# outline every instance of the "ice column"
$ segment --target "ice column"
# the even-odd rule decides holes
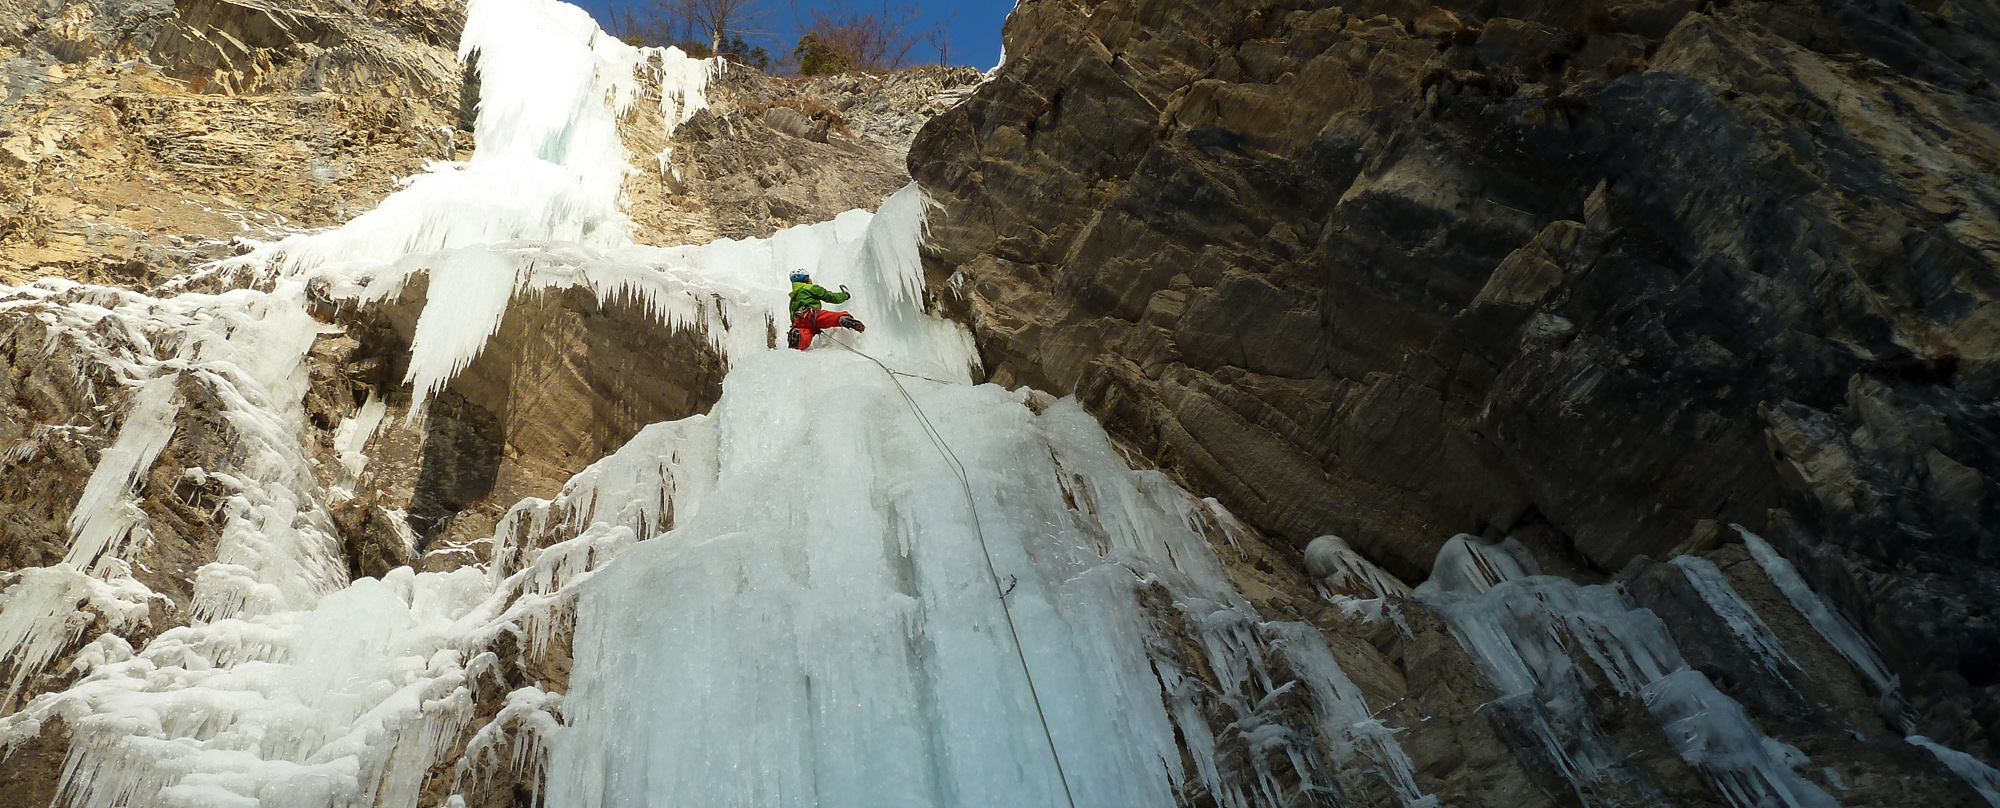
[[[288,272],[305,272],[332,280],[337,295],[376,297],[392,294],[415,267],[395,266],[405,258],[451,249],[535,239],[612,249],[629,243],[630,221],[618,207],[619,191],[631,169],[617,123],[636,96],[642,62],[660,75],[669,124],[676,124],[707,104],[702,95],[710,65],[673,49],[645,54],[599,30],[587,11],[555,0],[471,0],[460,47],[463,59],[476,55],[481,78],[476,153],[467,163],[434,163],[374,209],[334,231],[293,237],[271,244],[236,264],[259,268],[274,262]]]
[[[1910,730],[1910,718],[1902,704],[1897,681],[1873,645],[1804,581],[1794,566],[1761,537],[1740,526],[1734,526],[1752,556],[1764,570],[1769,578],[1827,642],[1873,685],[1877,693],[1884,701],[1884,717],[1905,732]]]
[[[139,383],[132,394],[127,413],[116,440],[105,449],[69,520],[73,538],[64,562],[78,569],[95,571],[101,559],[121,557],[125,540],[134,533],[142,533],[145,516],[132,499],[133,488],[141,476],[150,468],[173,435],[178,408],[173,399],[178,373],[170,373]]]
[[[1703,558],[1683,555],[1669,561],[1680,570],[1705,603],[1758,658],[1767,669],[1789,684],[1791,674],[1801,669],[1785,650],[1775,633],[1737,592],[1713,562]]]

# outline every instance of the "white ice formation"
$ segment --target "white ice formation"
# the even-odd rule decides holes
[[[756,239],[668,249],[634,246],[617,194],[631,168],[616,123],[651,71],[669,127],[702,108],[710,66],[674,50],[635,50],[600,32],[581,9],[551,0],[471,0],[462,46],[483,75],[475,158],[431,166],[376,209],[333,231],[288,236],[216,269],[258,274],[256,289],[163,298],[57,281],[0,290],[0,310],[40,318],[86,365],[77,374],[124,388],[125,409],[72,518],[73,550],[60,564],[13,573],[0,593],[0,653],[14,666],[9,696],[89,633],[71,668],[83,678],[0,719],[0,744],[18,746],[59,717],[73,736],[60,799],[76,808],[412,806],[440,757],[464,742],[454,786],[524,771],[555,806],[1172,806],[1198,798],[1226,808],[1386,794],[1404,806],[1430,806],[1410,760],[1315,627],[1260,619],[1211,552],[1245,532],[1217,502],[1191,497],[1158,472],[1132,470],[1098,424],[1071,401],[969,384],[973,345],[962,328],[926,313],[918,251],[928,205],[913,187],[866,211]],[[419,277],[427,287],[406,380],[420,405],[476,359],[523,294],[577,288],[703,335],[729,365],[722,398],[709,414],[650,426],[549,498],[521,501],[500,525],[485,567],[348,581],[326,509],[363,475],[385,402],[373,397],[332,436],[339,467],[323,490],[307,462],[304,357],[322,327],[307,312],[307,290],[360,307],[398,298]],[[1680,753],[1736,805],[1831,806],[1831,800],[1793,772],[1805,756],[1760,734],[1737,705],[1684,665],[1659,621],[1615,589],[1542,577],[1522,546],[1456,538],[1417,595],[1436,605],[1501,696],[1495,707],[1532,729],[1579,787],[1622,775],[1584,701],[1585,661],[1646,705]],[[219,555],[195,580],[192,622],[130,647],[158,596],[131,577],[130,557],[150,541],[138,486],[172,438],[188,390],[216,403],[229,432],[228,460],[187,474],[221,494]],[[806,353],[769,350],[794,268],[857,292],[852,310],[871,326]],[[1410,591],[1331,536],[1307,552],[1322,590],[1351,614],[1379,618]],[[505,684],[499,646],[536,659],[573,637],[569,692],[522,686],[477,727],[474,694]],[[1730,626],[1779,665],[1784,650],[1709,566],[1680,564]],[[1999,779],[1973,759],[1913,737],[1992,797]]]
[[[192,610],[206,619],[311,608],[322,593],[345,583],[328,520],[299,442],[305,422],[300,407],[307,381],[303,360],[318,326],[305,312],[303,283],[281,283],[271,292],[240,291],[157,300],[132,292],[49,280],[35,286],[0,291],[0,311],[41,319],[51,348],[64,344],[79,363],[77,379],[107,379],[130,391],[117,436],[105,449],[69,522],[74,539],[68,556],[57,565],[20,571],[0,599],[0,651],[13,665],[9,702],[25,680],[42,672],[52,653],[88,631],[128,631],[148,623],[154,593],[131,577],[130,555],[151,540],[144,514],[135,503],[133,489],[175,432],[180,387],[197,390],[222,406],[222,422],[238,443],[231,467],[201,471],[203,481],[222,492],[217,560],[200,569]]]
[[[1315,539],[1309,543],[1304,553],[1307,572],[1316,579],[1324,590],[1355,595],[1368,595],[1374,598],[1409,597],[1412,593],[1408,586],[1369,561],[1337,536],[1327,535]]]
[[[1901,693],[1898,678],[1891,672],[1874,645],[1824,598],[1807,584],[1794,565],[1762,537],[1739,525],[1734,525],[1751,555],[1765,571],[1769,578],[1824,639],[1852,665],[1875,689],[1883,719],[1906,735],[1907,742],[1930,751],[1953,772],[1965,780],[1992,806],[2000,808],[2000,771],[1970,755],[1941,745],[1924,736],[1913,733],[1913,715]]]
[[[1768,670],[1789,684],[1791,676],[1801,669],[1784,648],[1778,637],[1758,614],[1739,594],[1713,562],[1696,556],[1680,556],[1671,560],[1706,604],[1759,659]]]
[[[1587,802],[1593,785],[1610,782],[1643,785],[1624,771],[1624,755],[1597,724],[1588,697],[1599,676],[1621,695],[1641,699],[1678,754],[1736,807],[1833,808],[1838,803],[1794,771],[1806,762],[1804,754],[1763,734],[1735,701],[1715,688],[1706,676],[1686,666],[1664,624],[1650,611],[1636,607],[1616,585],[1581,586],[1563,578],[1535,575],[1536,566],[1519,545],[1488,545],[1462,534],[1441,549],[1432,578],[1416,591],[1445,615],[1456,637],[1500,695],[1492,707],[1543,743],[1546,755],[1576,787],[1579,799]]]
[[[1372,623],[1387,619],[1406,635],[1410,632],[1398,602],[1413,595],[1407,585],[1369,561],[1336,536],[1328,535],[1316,538],[1308,544],[1304,554],[1305,566],[1318,593],[1341,610],[1343,615]]]
[[[988,386],[897,380],[856,354],[765,352],[737,362],[714,411],[672,442],[697,448],[675,473],[713,474],[692,498],[677,487],[674,529],[634,546],[582,588],[576,627],[576,675],[564,706],[571,724],[552,746],[550,795],[555,805],[1043,805],[1065,801],[1040,721],[1045,717],[1078,806],[1173,805],[1176,793],[1198,784],[1225,805],[1265,804],[1279,795],[1274,777],[1242,782],[1223,777],[1212,755],[1220,733],[1266,734],[1255,742],[1283,751],[1314,788],[1336,791],[1341,767],[1377,772],[1415,805],[1425,802],[1390,731],[1376,723],[1314,628],[1261,622],[1224,577],[1204,535],[1231,529],[1227,514],[1176,489],[1160,473],[1130,471],[1094,420],[1068,400],[1035,412],[1023,395]],[[1239,719],[1231,726],[1213,726],[1201,714],[1202,692],[1174,658],[1162,658],[1162,616],[1147,608],[1153,592],[1168,598],[1193,628]],[[1314,725],[1289,727],[1261,708],[1279,686],[1269,670],[1279,660],[1299,675]],[[991,552],[1034,684],[1030,693],[981,544]],[[917,427],[926,412],[970,479],[970,499],[949,462]],[[593,497],[602,514],[609,490],[637,490],[651,506],[659,488],[614,486]],[[1176,733],[1188,738],[1197,770],[1184,771]],[[696,738],[680,727],[740,727]],[[604,468],[591,484],[639,473]],[[906,404],[896,385],[907,385],[918,409]]]
[[[1589,702],[1598,680],[1642,702],[1677,753],[1736,808],[1831,808],[1839,803],[1797,773],[1811,762],[1801,751],[1765,735],[1736,702],[1685,663],[1661,619],[1636,605],[1618,584],[1582,586],[1565,579],[1542,575],[1526,548],[1511,540],[1493,545],[1462,534],[1441,549],[1430,578],[1415,594],[1444,614],[1455,636],[1501,696],[1488,707],[1543,746],[1543,754],[1569,781],[1586,804],[1599,784],[1618,783],[1644,790],[1650,786],[1626,769],[1626,755],[1597,724]],[[1758,536],[1738,526],[1751,555],[1803,616],[1884,695],[1885,715],[1904,722],[1893,678],[1871,644],[1810,588],[1789,561]],[[1801,669],[1769,626],[1710,560],[1684,555],[1670,560],[1716,617],[1771,671],[1790,686]],[[2000,807],[2000,772],[1971,756],[1915,735],[1907,741],[1930,751],[1990,803]],[[1826,781],[1843,790],[1838,773],[1825,767]]]
[[[63,792],[72,805],[337,805],[385,795],[410,795],[430,761],[422,743],[444,741],[463,721],[468,699],[449,695],[453,664],[440,613],[461,613],[487,596],[482,576],[400,576],[350,585],[304,445],[305,355],[320,327],[306,312],[304,283],[282,278],[270,290],[152,299],[141,294],[58,282],[0,290],[0,308],[34,312],[86,367],[78,375],[106,375],[131,391],[118,436],[104,452],[75,514],[72,556],[54,567],[24,570],[4,594],[0,639],[30,650],[13,656],[17,682],[49,660],[42,648],[63,646],[88,629],[101,634],[76,660],[85,678],[67,691],[46,694],[0,722],[0,743],[11,747],[39,733],[46,720],[61,716],[73,737]],[[196,573],[192,625],[167,630],[136,652],[116,636],[146,624],[156,595],[131,578],[130,556],[149,540],[132,488],[175,430],[176,391],[185,388],[214,403],[230,445],[224,467],[188,470],[193,482],[218,494],[216,559]],[[77,610],[80,600],[103,618]]]
[[[1740,526],[1732,526],[1744,540],[1747,550],[1774,584],[1824,639],[1868,681],[1882,700],[1884,717],[1906,733],[1911,729],[1896,679],[1872,643],[1805,582],[1793,564],[1760,536]]]
[[[1941,745],[1922,735],[1911,735],[1906,738],[1907,742],[1925,749],[1933,754],[1948,768],[1964,780],[1991,806],[2000,808],[2000,771],[1969,754]]]
[[[1502,582],[1540,575],[1540,568],[1526,548],[1516,540],[1509,538],[1494,544],[1489,544],[1467,534],[1459,534],[1446,543],[1435,559],[1430,578],[1416,588],[1415,594],[1426,597],[1443,593],[1457,593],[1463,595],[1480,595]]]

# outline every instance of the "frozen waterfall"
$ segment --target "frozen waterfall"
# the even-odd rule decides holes
[[[931,206],[914,185],[879,206],[758,238],[663,249],[635,244],[618,194],[634,160],[666,166],[667,155],[628,155],[617,128],[644,80],[657,80],[668,128],[704,108],[712,65],[676,50],[634,49],[601,32],[582,9],[552,0],[470,0],[461,49],[483,75],[475,157],[432,165],[371,211],[334,230],[295,234],[199,271],[233,291],[161,297],[53,280],[0,290],[0,313],[35,318],[122,407],[68,525],[71,549],[59,562],[10,574],[0,596],[0,656],[12,666],[0,745],[16,750],[60,721],[71,737],[59,801],[70,808],[435,808],[503,775],[532,783],[554,808],[1090,806],[1436,805],[1382,703],[1371,704],[1320,627],[1261,616],[1215,551],[1254,538],[1226,509],[1133,462],[1075,400],[975,383],[977,355],[966,329],[929,311],[919,251]],[[576,289],[603,304],[634,303],[662,325],[699,334],[728,367],[711,412],[648,426],[550,496],[513,503],[479,566],[350,580],[331,515],[369,468],[371,438],[392,421],[381,389],[332,430],[330,483],[314,475],[305,398],[317,303],[364,308],[395,300],[421,278],[427,300],[407,350],[411,420],[482,355],[510,309],[539,292]],[[1592,699],[1627,698],[1697,775],[1733,806],[1834,807],[1802,751],[1766,735],[1744,708],[1686,663],[1661,619],[1619,588],[1543,576],[1522,544],[1453,538],[1415,590],[1331,535],[1313,542],[1304,558],[1326,603],[1393,642],[1412,638],[1412,617],[1443,623],[1495,697],[1478,708],[1552,763],[1579,801],[1639,779],[1592,709]],[[152,536],[137,494],[196,400],[213,409],[227,456],[184,477],[216,495],[217,557],[198,570],[188,625],[150,629],[161,595],[133,578],[134,552]],[[1767,543],[1744,530],[1746,545],[1778,589],[1895,706],[1890,668]],[[832,332],[809,353],[778,349],[790,270],[804,267],[826,286],[849,286],[866,333]],[[1719,621],[1776,676],[1799,667],[1781,639],[1710,560],[1670,561]],[[2000,772],[1915,735],[1908,738],[2000,806]],[[555,655],[570,673],[515,687],[506,676]],[[75,684],[15,703],[63,657]]]
[[[1130,471],[1094,420],[1069,401],[1051,402],[989,386],[903,381],[967,469],[977,512],[886,374],[857,355],[763,353],[737,363],[699,442],[719,447],[709,474],[690,519],[631,549],[583,587],[577,607],[576,676],[564,705],[570,724],[551,744],[551,804],[580,806],[783,805],[1059,805],[1065,799],[977,537],[991,548],[1052,735],[1079,806],[1170,805],[1189,779],[1228,794],[1211,771],[1183,771],[1175,731],[1205,737],[1223,729],[1194,719],[1185,694],[1162,690],[1156,647],[1168,640],[1144,604],[1149,589],[1171,594],[1243,694],[1269,686],[1264,651],[1306,674],[1323,741],[1349,748],[1360,742],[1376,756],[1314,762],[1313,744],[1287,741],[1308,773],[1335,764],[1380,767],[1405,786],[1409,805],[1423,802],[1388,731],[1375,726],[1315,630],[1262,626],[1214,562],[1201,527],[1227,524],[1227,514],[1178,490],[1158,473]]]

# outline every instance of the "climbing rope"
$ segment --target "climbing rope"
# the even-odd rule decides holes
[[[886,372],[921,424],[926,434],[959,479],[972,516],[976,536],[986,562],[989,578],[998,597],[1007,626],[1036,711],[1069,808],[1075,808],[1076,804],[1028,663],[1006,599],[1013,586],[1003,590],[985,538],[974,495],[963,465],[945,442],[931,420],[897,377],[909,377],[945,384],[953,383],[929,377],[894,370],[880,360],[855,348],[830,333],[825,336],[850,352],[869,360]]]

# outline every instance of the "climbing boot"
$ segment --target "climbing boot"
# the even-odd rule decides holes
[[[857,332],[861,332],[865,331],[865,325],[851,315],[842,315],[839,319],[838,324],[842,327],[848,328]]]
[[[787,338],[787,344],[789,348],[798,349],[801,339],[801,333],[797,328],[788,329]]]

